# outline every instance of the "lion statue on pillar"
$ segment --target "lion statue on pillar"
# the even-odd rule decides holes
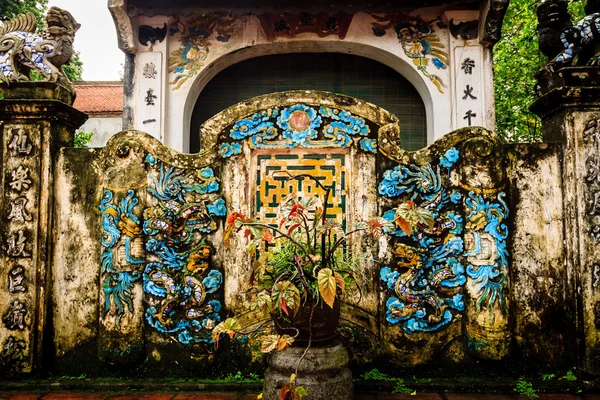
[[[579,65],[600,66],[600,0],[588,0],[585,6],[586,16],[575,24],[572,24],[568,9],[567,0],[542,0],[537,9],[540,49],[549,59],[546,67],[555,70],[566,66]]]
[[[42,77],[42,81],[55,82],[74,92],[74,89],[62,70],[62,66],[68,63],[72,57],[74,36],[80,26],[70,13],[57,7],[51,7],[46,16],[46,29],[40,34],[35,34],[37,22],[35,16],[30,13],[21,15],[4,23],[0,28],[0,80],[8,83],[30,81],[30,72],[34,72]]]

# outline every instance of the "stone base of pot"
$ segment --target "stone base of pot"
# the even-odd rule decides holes
[[[354,398],[353,393],[352,373],[348,367],[349,358],[348,353],[338,340],[329,346],[321,347],[311,347],[299,366],[298,371],[297,385],[305,388],[308,393],[306,400],[350,400]],[[269,358],[269,367],[265,373],[263,396],[263,400],[279,400],[281,388],[284,382],[288,382],[304,352],[305,347],[290,347],[284,351],[276,352]]]

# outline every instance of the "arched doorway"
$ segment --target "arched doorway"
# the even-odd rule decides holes
[[[400,120],[402,148],[412,151],[427,146],[427,126],[425,106],[421,97],[412,84],[395,70],[377,61],[360,56],[336,53],[289,53],[253,58],[234,64],[220,72],[205,86],[197,100],[192,115],[190,134],[190,153],[196,153],[200,147],[199,128],[207,119],[230,106],[253,97],[270,93],[293,90],[322,90],[352,96],[377,105],[396,115]]]

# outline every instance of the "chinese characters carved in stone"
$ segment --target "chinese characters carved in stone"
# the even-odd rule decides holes
[[[20,193],[23,189],[28,189],[32,182],[28,175],[30,171],[28,167],[19,166],[11,172],[11,180],[9,184],[12,189]]]
[[[30,155],[33,147],[29,140],[27,133],[25,133],[20,129],[12,129],[12,137],[9,143],[8,148],[13,155],[13,156],[22,155]]]
[[[466,75],[472,75],[473,71],[473,70],[475,67],[475,61],[470,58],[466,58],[463,62],[462,61],[461,68]]]
[[[157,74],[157,71],[153,62],[149,62],[144,65],[143,72],[143,76],[148,79],[155,79]]]
[[[26,320],[27,310],[25,305],[22,301],[15,300],[11,304],[8,309],[3,315],[2,320],[5,326],[10,330],[24,330],[26,326]]]
[[[32,219],[31,215],[27,212],[26,208],[27,200],[25,197],[18,197],[17,199],[11,200],[10,204],[11,208],[10,212],[7,218],[10,220],[20,222],[31,221]]]
[[[25,234],[23,230],[19,230],[17,233],[12,235],[7,241],[7,247],[6,252],[8,256],[16,258],[21,257],[30,257],[30,254],[26,251],[27,239]]]
[[[8,275],[8,281],[9,293],[13,294],[21,292],[26,292],[27,290],[25,279],[25,269],[21,266],[17,266],[11,270]]]

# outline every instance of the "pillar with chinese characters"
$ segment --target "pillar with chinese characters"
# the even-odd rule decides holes
[[[84,123],[88,116],[71,107],[75,95],[64,87],[54,83],[40,82],[18,82],[7,86],[0,83],[0,91],[4,97],[0,102],[0,129],[2,136],[0,155],[0,369],[10,374],[19,374],[35,372],[41,361],[43,337],[45,329],[50,270],[48,263],[51,239],[53,184],[53,163],[57,147],[62,146],[73,146],[74,131]]]

